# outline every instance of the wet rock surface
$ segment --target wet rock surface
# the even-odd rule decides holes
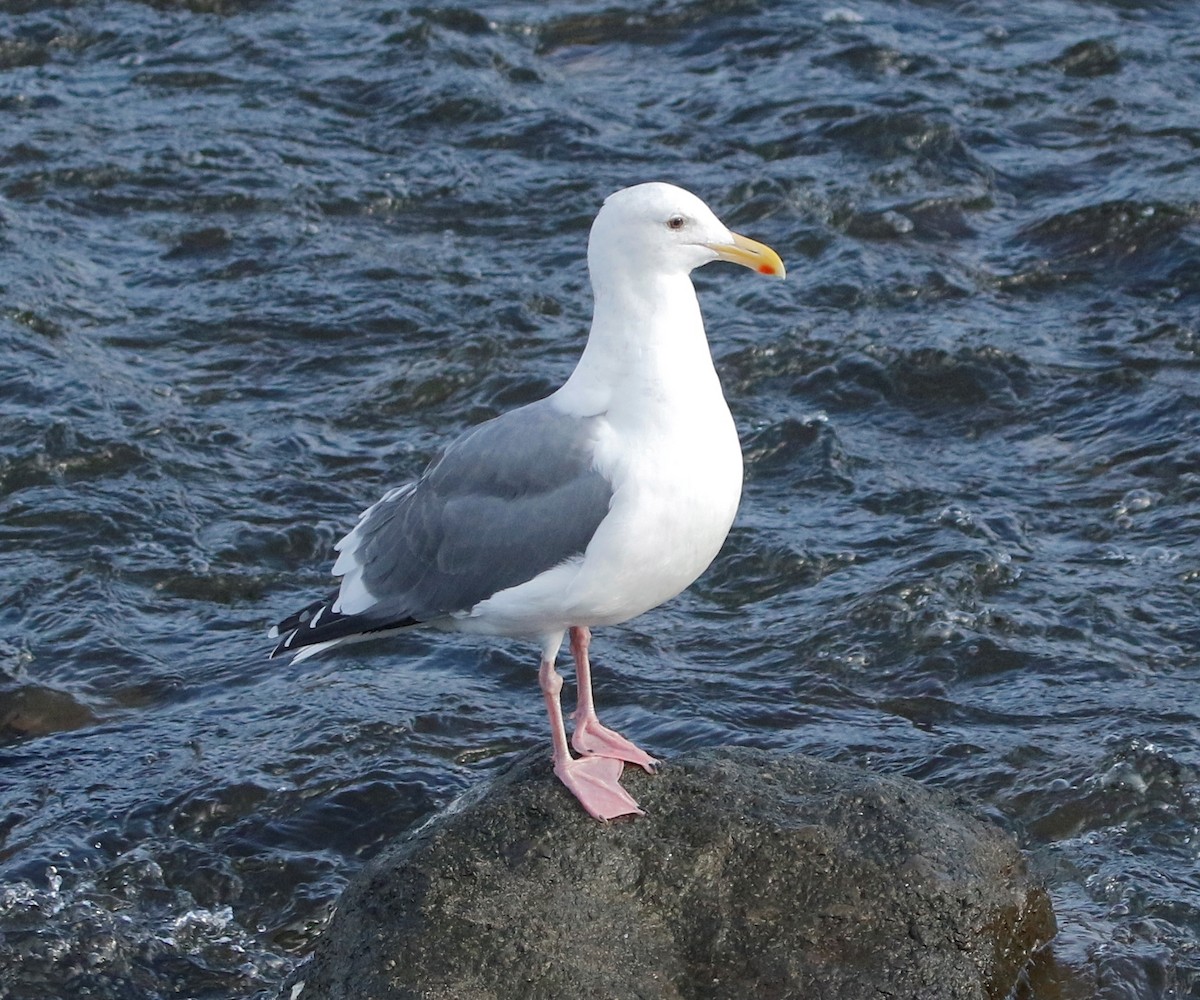
[[[973,814],[964,802],[913,782],[799,756],[724,748],[682,755],[652,777],[627,769],[623,780],[647,811],[647,817],[604,825],[589,820],[554,778],[541,750],[520,757],[493,783],[470,792],[453,807],[376,858],[347,889],[329,930],[279,994],[289,1000],[397,998],[707,998],[999,998],[1008,996],[1033,951],[1054,934],[1054,919],[1046,892],[1030,878],[1012,836]]]

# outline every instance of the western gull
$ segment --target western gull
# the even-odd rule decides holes
[[[294,653],[297,660],[337,645],[422,624],[470,633],[537,639],[541,648],[539,679],[551,726],[554,771],[590,815],[601,820],[643,812],[618,780],[625,762],[653,772],[654,758],[598,721],[593,700],[588,650],[592,627],[622,623],[678,595],[710,565],[727,536],[741,497],[742,457],[735,426],[714,368],[690,271],[719,259],[783,279],[786,269],[774,249],[730,231],[700,198],[671,184],[645,182],[608,196],[590,228],[587,259],[594,296],[593,322],[583,354],[569,379],[553,394],[475,426],[450,443],[417,480],[387,492],[336,545],[338,589],[280,622],[269,634],[279,641],[270,656]],[[570,754],[555,659],[568,632],[576,670],[577,698]]]

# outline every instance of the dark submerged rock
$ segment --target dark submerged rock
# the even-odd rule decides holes
[[[1121,58],[1115,47],[1109,41],[1090,39],[1074,44],[1066,49],[1053,62],[1066,76],[1085,77],[1094,77],[1116,73],[1121,69]]]
[[[1054,919],[1046,892],[1031,880],[1011,835],[970,814],[955,798],[912,782],[811,759],[735,747],[683,755],[653,777],[627,769],[623,780],[649,815],[605,825],[590,820],[554,778],[542,751],[521,756],[496,782],[466,795],[454,807],[379,855],[348,888],[311,961],[295,972],[279,995],[290,1000],[425,998],[442,1000],[726,998],[1001,998],[1008,995],[1033,951],[1054,935]]]

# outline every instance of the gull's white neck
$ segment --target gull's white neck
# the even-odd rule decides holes
[[[694,287],[688,274],[633,273],[631,268],[608,274],[593,274],[595,301],[593,321],[586,347],[572,375],[555,395],[557,403],[568,411],[580,415],[607,413],[617,417],[622,410],[643,412],[670,407],[676,414],[723,397],[713,364]]]

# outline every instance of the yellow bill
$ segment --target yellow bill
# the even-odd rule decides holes
[[[704,244],[717,253],[719,259],[742,265],[765,275],[777,277],[781,279],[786,276],[786,269],[778,253],[769,246],[741,235],[733,233],[731,243],[710,243]]]

